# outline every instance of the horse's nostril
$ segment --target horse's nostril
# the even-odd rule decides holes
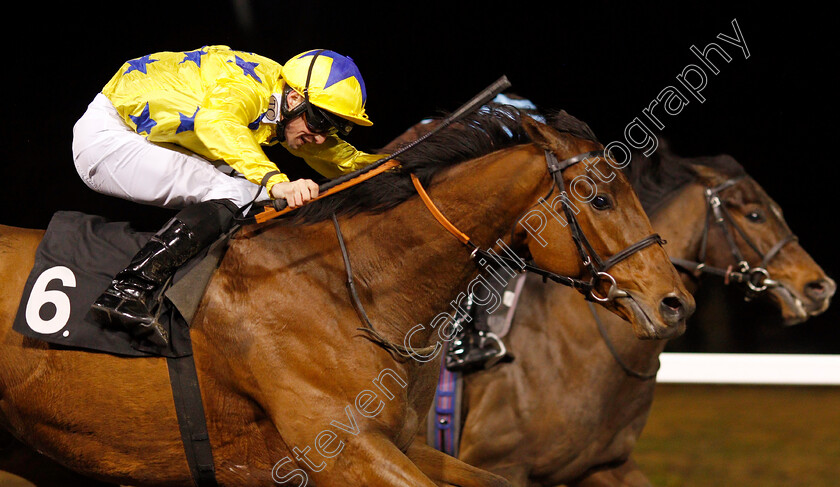
[[[811,283],[806,284],[806,293],[813,295],[823,294],[825,291],[825,284],[821,281],[809,282]]]
[[[824,279],[820,279],[818,280],[812,281],[806,284],[804,288],[804,294],[809,298],[815,301],[821,301],[830,297],[834,294],[835,286],[831,281]]]
[[[667,297],[662,300],[662,306],[676,311],[682,308],[682,302],[676,297]]]
[[[660,312],[664,321],[669,325],[675,325],[687,318],[688,314],[684,302],[673,294],[662,299],[660,303]]]

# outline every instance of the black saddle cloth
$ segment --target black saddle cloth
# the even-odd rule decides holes
[[[192,351],[187,322],[170,300],[165,298],[161,306],[160,323],[169,331],[170,345],[167,349],[159,349],[150,344],[132,343],[132,338],[126,331],[102,326],[88,317],[91,304],[109,285],[113,277],[128,265],[132,258],[149,239],[153,233],[136,232],[127,222],[111,222],[98,216],[66,211],[54,215],[37,250],[34,264],[25,286],[13,326],[14,330],[28,337],[44,341],[59,347],[81,349],[133,357],[159,356],[176,357],[190,355]],[[195,259],[176,274],[176,281],[184,276]]]

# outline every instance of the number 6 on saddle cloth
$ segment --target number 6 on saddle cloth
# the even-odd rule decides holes
[[[168,299],[161,299],[160,323],[167,329],[172,340],[168,349],[155,348],[150,344],[133,342],[128,332],[114,327],[104,327],[88,317],[91,304],[110,283],[114,275],[126,265],[136,253],[151,237],[152,233],[136,232],[125,222],[109,222],[101,217],[75,212],[64,211],[55,213],[37,250],[34,264],[26,283],[12,329],[23,335],[63,347],[90,350],[132,357],[157,356],[180,357],[192,354],[187,321],[195,310],[181,304],[177,306]],[[177,272],[174,281],[181,280],[203,261],[202,257],[209,253],[215,253],[221,246],[212,246]],[[204,286],[199,284],[197,293],[203,293]]]

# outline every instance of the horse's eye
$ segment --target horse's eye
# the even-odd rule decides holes
[[[596,195],[591,202],[592,207],[598,210],[604,210],[612,208],[613,206],[611,199],[605,195]]]
[[[759,210],[753,210],[746,215],[746,218],[751,222],[757,223],[761,223],[765,221],[765,219],[763,213]]]

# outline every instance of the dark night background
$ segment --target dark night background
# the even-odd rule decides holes
[[[511,91],[550,109],[563,109],[589,123],[603,143],[622,138],[623,129],[666,85],[678,86],[675,77],[688,63],[699,63],[688,48],[718,41],[733,57],[732,63],[717,62],[722,73],[709,76],[704,105],[692,100],[678,116],[662,116],[666,128],[660,132],[679,155],[692,156],[727,153],[735,157],[784,209],[786,218],[803,245],[830,276],[837,278],[836,223],[836,170],[834,164],[837,25],[832,14],[802,2],[789,3],[780,11],[765,3],[695,2],[575,2],[504,3],[500,2],[383,3],[355,2],[238,1],[24,3],[6,11],[2,138],[3,158],[2,191],[3,225],[44,228],[55,210],[76,210],[134,222],[139,229],[155,231],[172,213],[99,195],[84,186],[74,169],[71,153],[72,126],[95,95],[124,61],[161,50],[192,50],[208,44],[222,44],[268,56],[281,63],[299,52],[323,46],[353,57],[362,71],[369,95],[367,109],[375,126],[357,130],[347,139],[363,151],[381,147],[419,119],[456,108],[504,73],[514,83]],[[730,313],[712,320],[694,320],[686,336],[668,345],[673,350],[716,351],[840,353],[837,304],[823,315],[793,328],[782,327],[773,309],[760,303],[744,304],[737,296],[712,282],[703,287],[697,301],[725,303]],[[732,36],[735,17],[752,56],[745,60],[739,49],[716,39],[718,32]],[[285,171],[294,174],[303,163],[280,150],[266,150]]]

